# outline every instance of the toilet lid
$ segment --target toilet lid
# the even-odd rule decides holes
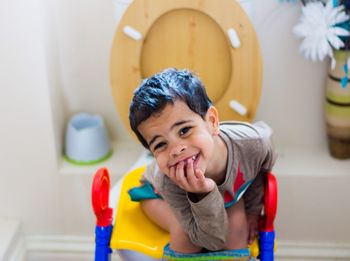
[[[261,94],[262,72],[262,63],[259,45],[254,29],[244,10],[236,0],[154,0],[150,1],[140,0],[134,0],[124,14],[120,22],[114,38],[111,55],[110,75],[114,102],[123,122],[130,132],[128,113],[134,89],[139,86],[142,80],[169,67],[181,69],[185,68],[195,72],[205,85],[208,94],[219,113],[220,120],[232,120],[251,121],[255,114]],[[233,31],[237,38],[231,36]]]

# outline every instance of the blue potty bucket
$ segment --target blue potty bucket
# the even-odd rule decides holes
[[[73,116],[68,123],[66,131],[65,144],[65,149],[64,153],[67,160],[72,163],[82,165],[87,165],[97,163],[106,159],[112,154],[109,137],[103,121],[102,117],[98,115],[93,115],[85,113],[80,113]]]

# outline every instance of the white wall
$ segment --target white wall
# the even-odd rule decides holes
[[[119,124],[110,93],[108,75],[109,51],[114,31],[112,2],[86,1],[52,1],[38,0],[24,1],[3,1],[0,11],[0,115],[1,119],[0,138],[0,216],[21,219],[25,234],[77,234],[93,235],[95,218],[92,212],[90,199],[92,175],[91,170],[80,171],[86,175],[63,175],[59,173],[63,143],[64,130],[67,119],[75,112],[82,110],[101,113],[104,117],[113,137],[127,136],[123,126]]]
[[[105,119],[111,135],[115,139],[129,139],[128,135],[118,119],[118,115],[115,110],[110,88],[109,75],[110,51],[115,29],[114,12],[112,1],[80,0],[71,1],[69,0],[63,0],[59,1],[51,1],[50,6],[50,19],[53,24],[52,28],[57,47],[60,76],[60,88],[63,94],[64,104],[66,108],[65,115],[66,120],[74,113],[82,111],[101,114]]]
[[[324,86],[327,75],[328,61],[321,63],[313,63],[305,59],[300,55],[298,50],[300,43],[292,34],[292,27],[296,25],[301,14],[300,5],[285,3],[280,4],[281,1],[270,1],[257,1],[255,23],[260,42],[264,63],[264,79],[262,97],[259,109],[256,118],[265,120],[271,124],[275,132],[275,138],[277,143],[281,145],[293,146],[302,145],[317,145],[326,146],[325,130],[323,118]]]
[[[34,0],[28,1],[8,0],[3,2],[0,11],[0,116],[1,120],[0,137],[0,217],[19,217],[23,222],[23,227],[26,234],[66,234],[89,235],[93,233],[94,218],[90,206],[90,197],[91,175],[61,175],[59,171],[65,122],[74,113],[82,110],[101,114],[105,119],[112,137],[119,140],[126,140],[130,139],[115,110],[109,86],[109,55],[115,27],[115,19],[112,1],[84,0]],[[264,60],[264,81],[262,98],[256,118],[264,120],[273,126],[277,146],[316,147],[326,151],[326,144],[323,120],[323,93],[327,67],[327,62],[315,64],[304,60],[298,52],[299,41],[294,38],[291,31],[300,14],[300,6],[273,0],[258,0],[256,6],[254,23],[259,37]],[[279,223],[283,239],[298,239],[298,235],[290,232],[283,223],[288,217],[288,204],[283,204],[281,215],[285,219]],[[343,241],[348,239],[347,233],[340,231],[339,237],[329,229],[324,237]],[[299,235],[304,240],[321,236],[317,231],[318,225],[308,232]],[[282,181],[281,186],[287,188],[291,182],[297,190],[298,177],[291,176]],[[298,204],[304,199],[293,196],[293,203]],[[306,163],[299,168],[303,170],[311,167]],[[341,216],[349,218],[349,210],[345,211]],[[312,177],[307,177],[307,182],[312,185]],[[289,195],[283,195],[282,200],[288,200]],[[308,212],[303,208],[303,218]],[[338,225],[347,224],[344,219]],[[349,179],[345,178],[339,181],[343,183]],[[338,184],[333,184],[331,188],[336,188]],[[324,190],[323,184],[317,187]],[[327,217],[332,218],[331,212]]]
[[[0,55],[1,59],[0,66],[0,116],[1,120],[0,139],[1,143],[0,156],[0,216],[7,217],[19,217],[23,222],[28,233],[44,233],[48,231],[57,231],[62,217],[60,213],[57,180],[56,163],[54,149],[51,106],[48,91],[48,71],[46,63],[46,53],[47,37],[44,33],[47,16],[44,1],[40,0],[26,1],[3,1],[0,10]]]

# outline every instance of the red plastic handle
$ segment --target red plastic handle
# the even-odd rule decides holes
[[[277,209],[277,202],[278,194],[277,185],[277,181],[275,177],[272,173],[268,173],[267,175],[267,179],[265,187],[264,200],[264,215],[262,218],[261,229],[259,230],[266,232],[270,232],[274,230],[274,220],[276,215]]]
[[[97,219],[96,226],[109,226],[112,222],[112,216],[113,210],[109,206],[109,198],[110,182],[109,173],[106,168],[101,168],[95,173],[92,186],[92,203],[93,209]]]

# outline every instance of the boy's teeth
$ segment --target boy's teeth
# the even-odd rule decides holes
[[[195,160],[196,158],[195,154],[192,158],[192,160]]]

